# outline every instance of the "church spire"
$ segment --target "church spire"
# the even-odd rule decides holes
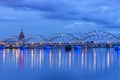
[[[23,29],[21,27],[21,31],[19,35],[19,40],[21,40],[25,39],[24,32],[23,34]]]
[[[23,32],[23,29],[21,27],[21,32]]]

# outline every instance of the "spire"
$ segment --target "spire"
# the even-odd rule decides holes
[[[19,35],[19,40],[23,40],[25,38],[22,27],[21,30],[21,31]]]
[[[21,32],[23,32],[23,29],[21,27]]]

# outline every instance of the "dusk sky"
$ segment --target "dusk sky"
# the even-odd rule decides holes
[[[59,32],[76,33],[80,33],[97,30],[100,31],[105,31],[110,32],[114,34],[119,34],[120,28],[120,1],[118,0],[0,0],[0,34],[1,36],[14,35],[18,35],[22,27],[26,35],[27,34],[35,34],[48,35]]]

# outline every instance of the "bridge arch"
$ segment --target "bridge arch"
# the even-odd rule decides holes
[[[44,36],[38,35],[30,35],[32,36],[28,36],[25,41],[27,42],[25,43],[32,43],[30,42],[37,43],[44,43],[48,41]]]
[[[119,39],[114,35],[110,33],[102,31],[94,31],[86,33],[85,33],[78,38],[82,41],[89,41],[102,42],[107,42],[105,41],[110,42],[114,42],[112,41],[117,42],[119,42]]]
[[[56,43],[60,42],[65,43],[69,43],[70,42],[71,43],[80,41],[79,40],[79,39],[71,34],[67,33],[57,33],[52,35],[47,39],[51,42]]]
[[[19,41],[19,38],[16,36],[9,36],[7,37],[2,40],[2,42],[7,43],[14,43]]]

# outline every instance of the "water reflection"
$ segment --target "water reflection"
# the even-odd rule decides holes
[[[20,51],[20,70],[22,71],[24,67],[24,51]]]
[[[115,52],[114,49],[85,49],[76,51],[72,50],[74,51],[65,52],[65,50],[63,49],[56,49],[45,51],[47,50],[37,49],[23,50],[15,49],[11,50],[7,49],[5,50],[1,50],[0,53],[1,56],[0,57],[2,57],[0,61],[4,67],[8,67],[9,64],[9,67],[15,67],[19,69],[19,67],[21,71],[25,69],[23,68],[29,68],[33,69],[36,68],[40,69],[44,68],[48,68],[69,69],[75,68],[79,70],[92,71],[101,71],[105,69],[109,69],[109,68],[119,64],[120,60],[119,52]]]
[[[61,67],[61,50],[59,50],[58,55],[58,66]]]
[[[41,67],[43,57],[42,59],[43,55],[42,57],[42,50],[40,50],[40,56],[39,54],[40,59],[39,57],[40,62],[39,66]]]

